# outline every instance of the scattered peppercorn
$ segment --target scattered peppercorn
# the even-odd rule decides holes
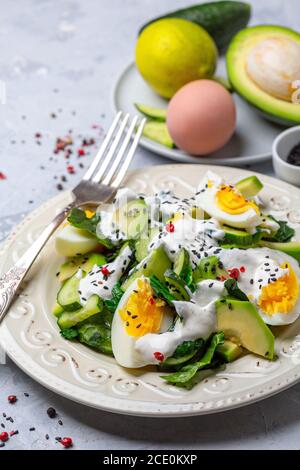
[[[47,410],[47,415],[50,416],[48,417],[52,419],[56,417],[57,416],[57,412],[56,411],[53,407],[49,407]]]
[[[60,442],[65,448],[69,448],[72,447],[73,443],[72,439],[69,437],[65,437],[61,439]]]
[[[12,404],[16,403],[17,399],[18,398],[14,395],[9,395],[8,398],[7,397],[9,403]]]
[[[0,436],[0,440],[1,442],[5,442],[8,441],[9,437],[8,433],[5,431],[1,433]]]

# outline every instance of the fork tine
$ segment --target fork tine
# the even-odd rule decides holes
[[[118,188],[126,174],[128,168],[131,162],[140,139],[146,122],[146,118],[143,118],[138,128],[130,148],[125,158],[121,164],[121,166],[117,175],[113,182],[111,183],[111,187]]]
[[[100,168],[92,179],[93,183],[99,183],[101,179],[105,173],[107,169],[109,164],[114,157],[115,153],[123,135],[123,133],[125,129],[130,116],[128,112],[123,119],[115,137],[110,147],[104,160],[101,164]]]
[[[103,184],[108,185],[109,185],[111,181],[114,176],[117,169],[121,161],[129,143],[135,130],[138,119],[138,116],[135,116],[133,119],[131,124],[128,130],[125,138],[118,152],[116,157],[113,162],[107,174],[102,182]]]
[[[100,162],[104,155],[109,145],[115,130],[119,122],[122,115],[122,112],[118,112],[109,130],[108,131],[106,136],[98,152],[90,166],[83,177],[83,180],[90,180]]]

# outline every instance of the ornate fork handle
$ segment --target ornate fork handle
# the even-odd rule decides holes
[[[2,321],[15,297],[17,291],[28,271],[52,234],[65,219],[69,211],[75,206],[75,202],[72,202],[62,210],[42,232],[30,247],[22,256],[13,267],[4,274],[0,279],[0,323]]]

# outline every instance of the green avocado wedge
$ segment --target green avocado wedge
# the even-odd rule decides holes
[[[216,301],[217,321],[217,325],[218,331],[223,331],[226,338],[234,338],[238,343],[249,351],[266,358],[272,360],[274,356],[274,337],[271,331],[262,319],[254,306],[251,302],[228,298],[224,298]]]
[[[300,34],[293,30],[288,28],[275,25],[261,25],[247,28],[237,33],[232,40],[228,48],[226,56],[227,70],[229,80],[234,89],[239,95],[253,106],[269,119],[280,124],[289,125],[300,124],[300,108],[299,104],[277,98],[267,93],[252,80],[247,71],[247,63],[249,55],[253,48],[262,42],[269,39],[288,40],[300,45]]]

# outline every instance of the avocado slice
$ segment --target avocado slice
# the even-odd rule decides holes
[[[256,175],[252,175],[250,176],[245,178],[241,180],[235,184],[236,189],[246,198],[250,198],[255,196],[262,190],[263,186],[263,185]]]
[[[122,285],[122,289],[125,291],[135,279],[143,276],[147,277],[151,276],[155,276],[161,281],[165,281],[164,274],[167,269],[171,269],[171,262],[162,246],[160,246],[152,251],[151,253],[142,263],[125,281]]]
[[[225,340],[224,343],[218,346],[216,352],[226,363],[232,362],[242,355],[243,351],[241,347],[237,344],[229,340]]]
[[[223,331],[226,338],[234,338],[238,343],[249,351],[271,360],[274,356],[274,337],[271,331],[264,322],[254,306],[251,302],[238,300],[229,298],[224,298],[216,301],[217,319],[217,325],[218,331]]]
[[[232,40],[227,51],[226,57],[228,77],[234,89],[238,94],[261,112],[268,118],[281,124],[289,125],[300,124],[300,113],[299,104],[275,97],[265,91],[254,82],[248,73],[247,68],[247,63],[249,55],[255,47],[265,40],[272,39],[287,39],[299,45],[300,45],[300,34],[288,28],[274,25],[262,25],[247,28],[239,32]]]
[[[263,240],[259,243],[260,246],[265,247],[276,250],[281,251],[296,259],[300,265],[300,242],[293,241],[289,242],[282,243],[278,242],[270,242]]]
[[[167,109],[157,108],[150,106],[142,104],[135,103],[135,106],[143,115],[152,120],[162,122],[166,122],[167,114]]]
[[[169,133],[166,123],[152,120],[147,122],[146,123],[144,127],[143,133],[144,137],[156,142],[169,148],[173,148],[175,145]]]

